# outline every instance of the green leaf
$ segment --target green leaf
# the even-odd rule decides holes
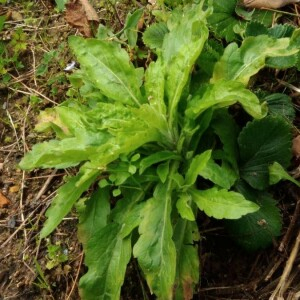
[[[214,113],[213,119],[211,123],[211,127],[212,127],[214,131],[220,139],[223,145],[222,149],[225,155],[224,158],[228,162],[229,162],[235,171],[238,172],[238,165],[237,161],[239,156],[238,149],[237,140],[239,129],[236,123],[231,115],[229,114],[227,110],[216,110]]]
[[[238,38],[234,30],[235,25],[242,25],[241,20],[236,17],[235,14],[236,0],[229,0],[225,1],[219,0],[215,0],[213,3],[213,14],[208,17],[208,21],[209,25],[213,28],[214,32],[219,36],[226,39],[227,43],[234,40]]]
[[[235,81],[218,81],[213,84],[206,87],[202,91],[197,94],[189,101],[188,106],[186,111],[186,115],[192,120],[196,118],[206,110],[212,107],[215,109],[218,108],[227,107],[237,102],[241,104],[247,113],[256,118],[260,118],[264,117],[266,113],[266,109],[263,103],[262,106],[255,94],[245,88],[242,83]]]
[[[175,242],[177,257],[176,280],[175,299],[180,300],[184,299],[188,300],[193,299],[194,286],[199,282],[199,262],[198,247],[193,243],[200,239],[198,231],[198,227],[196,222],[192,222],[181,219],[178,219],[174,229],[174,234],[173,238]]]
[[[173,233],[171,221],[171,195],[172,191],[171,186],[171,180],[169,180],[164,184],[159,184],[155,190],[154,197],[147,201],[143,214],[143,219],[139,227],[140,237],[134,247],[133,252],[141,267],[151,290],[159,299],[172,299],[176,267],[176,251],[172,236]]]
[[[195,220],[195,216],[191,207],[192,198],[190,194],[186,192],[180,194],[178,199],[176,203],[176,207],[181,217],[190,221],[194,221]]]
[[[291,99],[288,95],[279,93],[276,93],[269,95],[263,99],[267,102],[268,106],[269,112],[271,115],[280,116],[287,118],[288,120],[292,122],[294,120],[295,116],[295,111],[294,106]]]
[[[58,189],[57,193],[46,213],[47,219],[40,234],[41,238],[45,238],[59,225],[62,220],[70,211],[75,202],[79,199],[83,192],[87,190],[91,184],[95,181],[100,172],[99,170],[91,169],[86,168],[83,166],[75,177],[70,178],[67,183],[66,183]]]
[[[82,204],[76,206],[79,216],[78,233],[78,237],[84,248],[86,247],[87,243],[96,231],[100,229],[105,227],[107,223],[107,218],[110,212],[110,200],[109,187],[104,188],[100,188],[93,193],[91,197]]]
[[[97,88],[100,89],[103,94],[109,98],[133,106],[140,106],[142,99],[140,91],[141,79],[139,70],[134,68],[130,62],[128,54],[125,50],[121,49],[119,45],[113,42],[104,41],[93,39],[86,39],[76,36],[69,37],[69,44],[72,50],[75,54],[80,64],[82,69]]]
[[[142,9],[138,9],[131,14],[131,13],[128,14],[126,20],[124,28],[124,32],[128,40],[128,44],[132,47],[134,47],[136,44],[138,35],[137,26],[139,21],[143,14],[144,10],[141,8]]]
[[[268,166],[276,161],[286,167],[289,165],[291,158],[291,127],[283,118],[269,116],[261,120],[256,120],[249,122],[239,135],[238,141],[241,159],[240,176],[245,180],[253,187],[260,190],[265,189],[269,184],[269,173]]]
[[[206,26],[206,16],[207,12],[202,12],[202,5],[187,6],[181,11],[178,10],[173,13],[172,17],[168,24],[170,32],[165,35],[162,51],[162,59],[166,66],[165,83],[165,90],[168,101],[168,108],[169,124],[171,128],[177,126],[173,123],[177,121],[177,107],[184,88],[187,82],[194,64],[201,52],[205,42],[208,37],[208,30]]]
[[[213,14],[208,17],[208,22],[217,37],[225,38],[227,42],[231,42],[235,40],[239,40],[240,38],[237,33],[236,27],[243,31],[248,23],[245,20],[245,16],[248,21],[255,21],[264,24],[265,26],[269,26],[272,24],[273,16],[272,12],[264,11],[257,10],[249,14],[244,10],[239,7],[236,0],[229,0],[225,1],[221,0],[213,0]]]
[[[122,232],[122,225],[115,223],[111,223],[103,228],[97,229],[90,238],[87,243],[86,250],[85,263],[88,267],[88,271],[80,280],[79,285],[81,298],[86,300],[103,299],[119,299],[122,284],[123,284],[126,268],[131,256],[131,242],[130,237],[124,239],[120,233]]]
[[[6,19],[6,15],[1,15],[0,18],[0,32],[3,30]]]
[[[234,183],[238,178],[238,176],[236,172],[225,162],[223,162],[221,166],[216,163],[212,158],[210,158],[205,166],[199,173],[202,177],[211,181],[215,184],[221,187],[226,189],[230,189]]]
[[[162,183],[165,183],[167,179],[169,174],[170,162],[171,161],[167,161],[165,162],[160,164],[157,168],[157,172],[158,176]]]
[[[165,117],[167,109],[164,100],[164,94],[165,82],[164,78],[165,72],[165,68],[162,63],[162,60],[158,58],[156,62],[151,62],[148,68],[145,73],[145,88],[147,99],[149,103],[154,109]]]
[[[209,217],[213,217],[217,219],[237,219],[244,215],[257,211],[259,208],[259,206],[253,202],[246,200],[241,194],[232,191],[228,191],[224,189],[218,190],[217,188],[213,188],[206,190],[197,190],[192,188],[188,190],[192,196],[193,200],[197,205],[199,209],[205,212]]]
[[[211,150],[207,150],[207,151],[195,156],[192,160],[188,169],[185,176],[185,184],[186,186],[190,186],[194,184],[195,183],[198,176],[201,172],[206,166],[211,156]]]
[[[146,169],[155,164],[168,160],[180,160],[181,158],[178,154],[174,153],[175,152],[164,150],[166,151],[160,151],[149,155],[141,160],[140,164],[140,168],[139,171],[141,175]]]
[[[248,22],[245,32],[245,37],[254,36],[264,35],[268,34],[268,30],[266,26],[264,24],[257,22],[250,22],[249,24]]]
[[[169,31],[167,25],[164,23],[157,23],[149,26],[145,31],[143,35],[143,41],[145,45],[152,49],[158,48],[162,48],[163,42],[165,36]]]
[[[256,191],[244,184],[240,184],[237,186],[239,191],[243,193],[246,198],[253,201],[259,205],[260,209],[257,211],[244,216],[238,220],[230,220],[226,221],[226,227],[233,239],[241,246],[247,250],[254,251],[270,246],[276,237],[278,237],[281,233],[282,222],[279,210],[276,206],[276,203],[268,193]]]
[[[223,79],[239,81],[245,85],[247,85],[251,76],[255,75],[257,72],[265,66],[267,57],[272,57],[289,56],[296,53],[298,50],[294,47],[289,47],[291,39],[287,38],[275,39],[265,35],[258,36],[245,38],[240,48],[236,43],[232,43],[227,46],[221,59],[216,63],[213,76],[211,80],[211,84]]]
[[[122,199],[118,201],[115,207],[112,211],[110,215],[110,220],[121,225],[122,227],[120,234],[123,238],[125,238],[130,235],[135,228],[139,226],[139,225],[142,220],[143,214],[145,207],[146,202],[142,202],[145,197],[145,193],[151,184],[147,183],[142,190],[132,191],[132,189],[126,191],[126,189],[122,189],[122,193],[123,197]]]
[[[65,4],[69,1],[67,0],[55,0],[57,7],[59,11],[63,11],[65,7]]]
[[[279,163],[275,162],[273,164],[269,166],[269,172],[270,176],[269,181],[270,185],[276,184],[277,183],[281,180],[287,180],[292,182],[298,186],[299,188],[300,186],[300,182],[296,180],[285,171],[285,170]]]

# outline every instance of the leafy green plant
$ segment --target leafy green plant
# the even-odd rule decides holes
[[[24,169],[79,166],[77,175],[67,178],[65,184],[61,187],[46,214],[48,218],[41,232],[42,239],[51,234],[76,203],[79,216],[78,234],[85,250],[85,262],[89,271],[80,279],[80,292],[83,299],[118,299],[128,263],[132,255],[136,258],[151,291],[160,299],[192,299],[194,286],[199,282],[199,262],[197,243],[200,237],[196,220],[199,211],[217,219],[237,220],[244,216],[252,216],[249,223],[257,222],[258,213],[267,211],[275,221],[271,224],[275,236],[280,230],[280,217],[273,199],[267,201],[262,195],[270,183],[269,166],[276,162],[283,168],[289,164],[291,139],[289,124],[280,116],[267,116],[267,103],[261,102],[247,87],[250,77],[264,67],[268,57],[286,57],[298,52],[298,30],[294,31],[291,37],[277,38],[265,35],[247,37],[239,47],[236,43],[229,44],[215,61],[206,82],[198,81],[197,70],[192,71],[208,39],[207,17],[211,14],[211,6],[203,11],[203,2],[176,8],[169,16],[161,42],[151,44],[158,56],[145,71],[132,65],[126,52],[116,41],[71,37],[69,43],[82,68],[72,78],[73,85],[80,87],[81,94],[85,101],[67,101],[59,106],[42,112],[37,131],[53,130],[57,139],[35,145],[19,164]],[[235,104],[236,114],[242,111],[247,113],[249,122],[241,128],[227,108]],[[83,194],[93,185],[93,192],[81,198]],[[263,238],[262,247],[270,242]]]

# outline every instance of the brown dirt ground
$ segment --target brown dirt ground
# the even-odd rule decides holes
[[[72,58],[67,47],[67,37],[77,32],[67,24],[62,14],[55,10],[54,0],[22,0],[0,6],[0,15],[6,14],[10,16],[5,28],[0,34],[0,39],[9,41],[18,27],[26,34],[26,48],[20,55],[19,59],[25,67],[17,68],[15,63],[10,63],[8,72],[12,77],[8,84],[0,84],[0,197],[9,201],[6,206],[0,207],[0,299],[79,299],[77,286],[79,278],[85,271],[81,246],[77,241],[76,232],[77,217],[75,211],[68,216],[49,239],[38,242],[38,233],[45,219],[44,214],[64,176],[75,171],[70,169],[64,171],[42,170],[23,172],[17,166],[20,159],[35,143],[48,137],[35,134],[33,129],[39,111],[62,101],[69,85],[63,69]],[[270,249],[251,254],[244,252],[233,244],[219,223],[205,220],[201,226],[202,236],[200,256],[202,263],[202,279],[194,299],[268,299],[276,289],[280,289],[274,299],[298,299],[300,295],[300,252],[296,248],[300,241],[300,204],[299,191],[288,184],[280,184],[274,192],[279,201],[284,220],[282,237]],[[138,269],[136,262],[132,261],[129,266],[122,293],[122,299],[152,299]],[[105,1],[91,1],[96,7],[102,23],[113,23],[116,29],[119,25],[118,20],[126,17],[126,8],[131,1],[123,2],[114,9]],[[48,71],[43,75],[37,76],[36,71],[41,64],[44,53],[54,50],[58,51],[48,64]],[[61,252],[56,252],[56,259],[51,260],[56,266],[48,270],[46,266],[50,259],[48,253],[49,245],[59,245]],[[295,106],[299,107],[299,93],[291,90],[287,92],[293,97]],[[69,259],[62,262],[58,261],[65,253]],[[289,74],[275,74],[283,80]],[[277,249],[283,243],[282,252]],[[300,164],[295,160],[294,168]]]

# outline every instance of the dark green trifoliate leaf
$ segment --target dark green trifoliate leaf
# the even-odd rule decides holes
[[[294,26],[287,24],[275,24],[273,27],[268,29],[268,35],[273,36],[271,37],[278,38],[291,37],[293,33],[296,28]]]
[[[174,299],[180,300],[184,299],[189,300],[193,298],[194,287],[199,281],[199,260],[198,249],[197,245],[194,245],[194,242],[200,240],[199,236],[197,224],[196,222],[192,222],[182,219],[178,219],[174,229],[174,233],[173,238],[175,243],[177,255],[177,259],[176,276],[175,282],[176,286]]]
[[[240,150],[241,163],[240,172],[241,177],[249,183],[253,187],[260,190],[265,189],[269,184],[269,173],[268,166],[276,161],[286,168],[290,164],[291,156],[291,130],[290,126],[283,118],[268,116],[266,118],[249,122],[239,135],[238,142]]]
[[[266,35],[260,35],[258,36],[251,36],[244,39],[240,49],[236,43],[232,43],[227,46],[221,59],[216,63],[211,83],[215,83],[220,80],[224,79],[238,81],[246,85],[248,84],[250,77],[257,73],[261,69],[265,66],[267,57],[283,57],[292,55],[298,52],[297,46],[292,46],[292,40],[288,38],[275,39]]]
[[[79,199],[83,192],[85,192],[96,179],[99,175],[100,171],[96,169],[85,168],[85,166],[82,166],[78,174],[68,180],[69,181],[59,188],[56,195],[46,213],[47,219],[40,234],[42,239],[46,237],[59,225],[62,220],[71,210],[76,201]]]
[[[209,217],[213,217],[217,219],[237,219],[244,215],[257,211],[259,208],[259,206],[253,202],[246,200],[242,194],[227,190],[223,189],[220,190],[215,187],[207,190],[198,190],[191,188],[188,191],[191,195],[194,201],[197,205],[199,209],[205,212]]]
[[[241,20],[235,15],[236,0],[230,0],[226,1],[218,0],[214,0],[213,3],[213,14],[208,17],[208,22],[216,34],[221,37],[226,39],[227,43],[228,42],[232,41],[238,38],[234,31],[234,27],[237,25],[241,26],[242,24]]]
[[[300,186],[300,182],[296,180],[286,172],[286,171],[279,163],[275,162],[273,164],[269,166],[269,176],[270,174],[269,181],[270,185],[276,184],[277,183],[281,180],[287,180],[292,182],[298,186],[299,188]]]
[[[230,220],[226,221],[226,226],[233,239],[240,245],[249,251],[253,251],[264,248],[271,245],[275,238],[277,238],[280,234],[282,225],[281,216],[279,210],[276,206],[276,203],[268,193],[256,191],[243,183],[237,185],[238,190],[248,199],[258,204],[259,210],[242,217],[238,220]]]
[[[245,37],[253,36],[266,35],[268,34],[268,30],[266,26],[264,24],[257,22],[251,22],[247,24],[245,32]]]
[[[294,106],[291,99],[288,95],[279,93],[275,93],[267,96],[263,99],[267,102],[268,106],[268,110],[271,115],[280,116],[287,118],[288,120],[292,122],[294,120],[295,116],[295,111]]]
[[[237,162],[239,157],[238,149],[237,140],[239,129],[236,123],[233,118],[229,114],[227,110],[216,110],[214,113],[213,119],[211,123],[211,126],[216,134],[220,139],[223,145],[222,149],[224,153],[224,159],[229,162],[235,171],[238,172],[238,166]]]
[[[109,223],[108,225],[95,231],[87,243],[85,259],[85,263],[88,267],[88,271],[80,280],[79,285],[81,298],[86,300],[103,299],[119,299],[122,284],[123,284],[126,268],[131,256],[131,237],[123,238],[121,234],[122,230],[122,225],[115,223]]]
[[[259,99],[250,91],[243,86],[243,84],[237,81],[222,81],[217,81],[213,84],[207,86],[201,91],[192,98],[188,103],[186,114],[189,119],[195,119],[206,110],[210,108],[218,108],[227,107],[238,102],[241,104],[247,113],[256,118],[263,118],[266,114],[266,108],[264,104],[260,104]]]
[[[163,184],[158,184],[152,199],[147,200],[143,213],[143,219],[139,227],[140,237],[134,247],[133,252],[141,267],[151,291],[155,293],[158,298],[163,299],[172,299],[175,278],[176,266],[176,251],[174,243],[172,239],[173,231],[171,221],[171,197],[172,191],[171,184],[172,180],[167,180],[167,182]]]
[[[169,31],[166,23],[157,23],[149,26],[145,31],[143,35],[143,41],[149,48],[153,49],[162,48],[163,42],[165,36]]]
[[[237,7],[237,0],[229,0],[225,1],[221,0],[213,0],[213,14],[208,17],[208,22],[215,34],[221,38],[225,38],[227,42],[229,42],[240,39],[236,29],[237,28],[242,31],[246,28],[247,22],[242,20],[245,19],[259,22],[269,27],[272,23],[272,12],[264,11],[257,10],[251,13],[247,13],[246,11],[241,11],[241,9]]]
[[[134,68],[130,61],[129,57],[126,51],[120,48],[120,45],[114,42],[104,41],[93,39],[86,39],[76,36],[69,37],[69,43],[71,48],[81,65],[81,69],[85,72],[91,82],[107,97],[119,102],[133,106],[139,106],[143,101],[140,91],[140,87],[142,83],[142,79],[140,70]]]

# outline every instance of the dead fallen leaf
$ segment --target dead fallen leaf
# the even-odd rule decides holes
[[[72,2],[67,4],[66,5],[66,9],[65,18],[68,23],[72,26],[78,29],[83,35],[87,37],[91,37],[93,36],[92,27],[96,28],[99,24],[99,19],[97,13],[88,1],[89,0],[76,0]]]
[[[243,4],[247,7],[254,8],[266,8],[277,9],[284,6],[289,4],[296,3],[300,2],[300,0],[243,0]]]
[[[9,189],[9,193],[15,193],[19,192],[20,188],[18,185],[13,185],[15,186],[11,186]]]
[[[299,158],[300,156],[300,135],[299,135],[293,139],[292,145],[292,149],[293,155],[297,158]]]
[[[7,198],[0,192],[0,208],[3,208],[9,206],[11,202],[9,202],[11,201]]]

